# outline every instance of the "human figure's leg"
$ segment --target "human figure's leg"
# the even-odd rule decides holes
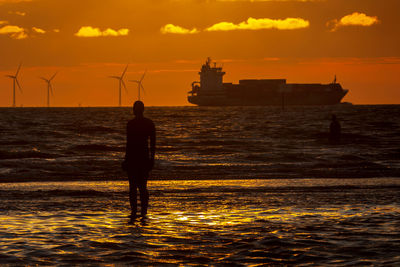
[[[137,211],[137,188],[138,186],[135,181],[132,175],[129,178],[129,197],[131,209],[131,215],[136,215]]]
[[[144,216],[147,214],[148,205],[149,199],[149,194],[147,188],[147,177],[141,177],[143,178],[139,180],[137,184],[140,193],[141,209],[141,215]]]

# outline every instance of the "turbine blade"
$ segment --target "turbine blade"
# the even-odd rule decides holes
[[[51,81],[52,81],[56,76],[58,72],[54,72],[56,73],[48,80]]]
[[[128,68],[129,64],[128,63],[124,70],[121,76],[121,78],[123,78]]]
[[[145,90],[142,84],[140,85],[142,90],[145,95],[147,95]]]
[[[146,74],[147,70],[146,69],[142,76],[140,80],[142,82]]]
[[[4,76],[10,78],[15,79],[17,77],[10,75],[6,75]]]
[[[126,91],[127,87],[126,89],[126,85],[124,81],[124,80],[121,79],[121,82]]]
[[[49,85],[51,96],[54,96],[53,89],[52,85],[51,84],[50,82]]]
[[[120,80],[122,78],[118,76],[107,76],[110,78],[116,79]]]
[[[17,79],[15,78],[16,83],[21,93],[23,92],[21,87]]]
[[[22,62],[19,64],[19,66],[16,73],[15,77],[17,77],[19,73],[21,68]]]
[[[39,79],[44,80],[45,82],[49,82],[48,81],[47,79],[43,77],[39,77]]]
[[[123,83],[124,87],[124,89],[127,95],[129,95],[129,90],[128,92],[126,85],[125,87],[125,83]]]

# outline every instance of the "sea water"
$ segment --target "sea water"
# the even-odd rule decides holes
[[[377,178],[355,179],[313,179],[214,180],[177,180],[149,181],[150,203],[148,218],[131,221],[127,216],[130,212],[128,201],[127,181],[71,182],[40,182],[0,184],[0,260],[1,264],[24,265],[107,265],[111,264],[136,265],[158,265],[163,264],[192,266],[231,265],[259,266],[264,264],[305,266],[310,265],[383,265],[396,266],[400,264],[400,179]]]
[[[156,166],[151,179],[227,179],[250,178],[320,178],[391,177],[398,176],[400,172],[400,105],[366,106],[337,105],[322,107],[286,107],[284,111],[279,107],[152,107],[145,109],[145,115],[155,122],[157,133]],[[53,180],[61,180],[126,179],[120,167],[124,156],[127,121],[133,117],[131,108],[0,108],[0,181]],[[328,142],[328,134],[331,114],[336,114],[342,126],[342,143],[333,145]]]
[[[14,265],[160,265],[243,265],[254,266],[266,264],[281,265],[399,265],[400,232],[399,123],[400,106],[338,106],[329,107],[252,107],[207,108],[191,107],[148,107],[145,115],[154,120],[157,130],[157,148],[156,165],[149,182],[150,200],[149,214],[146,219],[129,220],[128,182],[120,167],[124,154],[126,121],[132,117],[131,108],[0,108],[0,263]],[[340,144],[332,144],[327,140],[330,117],[334,112],[342,124],[342,138]]]

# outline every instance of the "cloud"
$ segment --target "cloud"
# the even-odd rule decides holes
[[[0,28],[0,34],[5,34],[10,36],[11,38],[16,39],[18,40],[27,38],[28,36],[26,33],[25,29],[18,26],[11,25],[7,25]]]
[[[266,18],[256,19],[251,17],[246,21],[238,23],[240,24],[236,24],[229,22],[222,22],[215,24],[205,30],[208,31],[221,31],[244,30],[255,30],[268,29],[289,30],[300,29],[309,27],[310,22],[301,18],[287,18],[283,20],[281,19],[272,19]]]
[[[275,20],[266,18],[256,19],[251,17],[246,21],[236,24],[229,22],[222,22],[215,24],[207,28],[203,31],[222,31],[245,30],[255,30],[268,29],[291,30],[305,28],[309,27],[310,23],[306,20],[299,18],[287,18],[283,20],[279,19]],[[195,28],[191,29],[187,29],[182,27],[171,24],[167,24],[160,29],[161,33],[165,34],[169,33],[176,34],[195,34],[200,32]]]
[[[80,37],[97,37],[116,36],[125,36],[129,34],[129,29],[124,28],[122,29],[116,30],[109,28],[105,29],[107,30],[102,31],[98,28],[96,28],[89,26],[82,26],[76,34],[75,32],[75,36]]]
[[[26,14],[26,12],[14,11],[16,12],[12,11],[7,12],[10,14],[20,15],[18,16],[25,16]]]
[[[55,29],[53,30],[55,33],[59,33],[60,31],[60,29]]]
[[[8,21],[1,21],[0,19],[0,25],[4,24],[8,24]]]
[[[169,33],[176,34],[195,34],[199,32],[196,28],[191,29],[191,30],[178,26],[171,24],[167,24],[160,29],[161,33],[165,34]]]
[[[46,33],[46,31],[40,28],[34,27],[32,27],[32,30],[37,33],[44,34]]]
[[[35,32],[37,34],[45,34],[48,32],[45,30],[37,27],[33,27],[30,29],[26,29],[19,26],[13,25],[6,25],[0,28],[0,34],[7,35],[12,38],[18,40],[25,39],[29,37],[35,36]],[[5,21],[0,21],[0,25],[2,24],[9,23]]]
[[[339,20],[336,19],[328,22],[327,25],[331,30],[331,31],[335,31],[339,28],[345,26],[362,26],[367,27],[379,23],[379,21],[378,17],[374,16],[369,16],[363,13],[355,12],[353,14],[347,15],[343,17]]]

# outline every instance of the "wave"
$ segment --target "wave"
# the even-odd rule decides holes
[[[32,144],[28,141],[24,140],[2,140],[4,141],[0,141],[0,145],[27,145]]]
[[[37,136],[43,138],[41,139],[45,139],[42,137],[49,138],[60,138],[58,139],[66,138],[70,137],[67,133],[62,131],[56,130],[32,130],[31,133],[32,136]]]
[[[115,128],[108,127],[102,126],[92,126],[88,127],[80,127],[76,129],[75,130],[80,133],[92,134],[103,133],[119,133],[119,131]]]
[[[149,188],[151,195],[155,196],[188,195],[192,195],[195,197],[204,198],[203,194],[224,193],[240,193],[241,195],[266,193],[270,194],[279,193],[324,193],[329,192],[333,193],[349,191],[356,192],[356,190],[386,190],[396,191],[400,189],[400,185],[388,185],[344,185],[310,186],[260,186],[256,187],[236,186],[213,186],[190,188],[185,187],[181,188],[169,188],[157,189],[157,186]],[[17,199],[22,198],[64,197],[89,197],[103,197],[124,196],[128,194],[128,186],[124,188],[113,189],[113,191],[109,188],[104,191],[89,189],[82,190],[72,189],[58,189],[22,190],[0,190],[0,199],[4,198],[5,199],[13,198]]]
[[[37,151],[31,150],[33,151],[20,151],[14,152],[4,151],[0,151],[0,160],[11,159],[16,159],[35,158],[54,158],[59,156],[55,154],[54,154],[39,152],[41,151]]]
[[[304,178],[399,177],[399,149],[393,145],[399,143],[399,117],[389,115],[400,113],[400,105],[395,106],[354,106],[344,109],[340,107],[291,107],[282,112],[280,108],[268,107],[232,107],[228,108],[168,107],[151,107],[145,111],[147,116],[155,121],[157,132],[156,166],[151,175],[157,179],[205,179]],[[132,117],[128,108],[92,108],[88,109],[62,108],[56,109],[7,109],[0,113],[0,169],[12,169],[12,172],[0,171],[0,180],[70,180],[123,179],[126,175],[121,171],[120,164],[125,148],[125,122]],[[342,123],[342,139],[340,144],[329,144],[329,134],[330,112],[335,112]]]
[[[37,190],[33,191],[27,190],[0,190],[0,198],[10,198],[14,199],[29,198],[31,199],[47,197],[109,197],[111,192],[105,192],[93,190],[74,190],[56,189],[51,190]]]
[[[372,144],[377,142],[377,138],[373,136],[354,133],[349,133],[343,132],[341,135],[341,144]],[[328,142],[329,138],[329,133],[327,132],[322,132],[311,135],[310,136],[311,138],[318,142]]]
[[[89,151],[87,152],[94,151],[108,151],[123,152],[125,151],[125,147],[121,146],[111,146],[99,144],[88,144],[86,145],[76,145],[69,148],[69,150],[74,151]]]

